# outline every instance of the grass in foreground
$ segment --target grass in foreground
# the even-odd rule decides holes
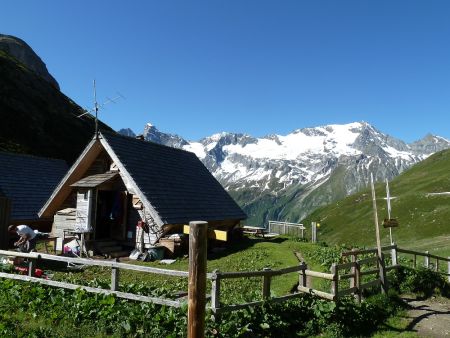
[[[7,337],[20,336],[47,337],[83,337],[88,331],[90,336],[99,337],[113,336],[140,337],[186,337],[186,308],[176,309],[118,299],[112,296],[89,294],[83,291],[70,291],[0,279],[0,335]],[[207,314],[207,337],[270,337],[274,336],[297,337],[323,336],[328,337],[366,336],[387,337],[415,337],[414,333],[408,331],[408,321],[405,315],[405,307],[394,291],[385,296],[377,294],[369,297],[361,305],[355,304],[351,296],[337,303],[329,302],[305,295],[295,300],[280,304],[267,303],[262,306],[225,314],[214,322]],[[223,271],[258,270],[268,266],[275,269],[298,264],[294,251],[300,252],[314,270],[327,271],[330,263],[339,258],[339,248],[331,248],[300,242],[294,239],[282,237],[276,240],[268,240],[247,238],[224,252],[209,256],[208,271],[219,269]],[[122,288],[127,291],[166,297],[170,293],[186,286],[184,279],[169,280],[143,273],[125,272],[121,274]],[[441,288],[444,295],[448,287],[432,270],[411,271],[407,269],[391,277],[393,287],[403,292],[422,292],[424,296]],[[260,296],[261,278],[235,279],[222,290],[225,303],[236,303]],[[69,277],[61,272],[57,272],[54,277],[60,279],[75,279],[80,282],[95,278],[98,285],[108,288],[110,269],[85,269],[84,271],[71,273]],[[283,279],[273,279],[273,291],[278,295],[287,293],[297,281],[297,273]],[[169,268],[187,270],[187,259],[181,259]],[[155,262],[143,264],[162,267]],[[416,285],[429,287],[412,290]]]

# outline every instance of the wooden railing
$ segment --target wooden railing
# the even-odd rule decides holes
[[[305,232],[305,227],[302,225],[304,224],[275,221],[269,221],[268,226],[268,232],[271,233],[276,233],[284,235],[288,235],[298,237],[304,238]]]
[[[82,289],[89,292],[104,294],[108,295],[113,294],[120,298],[176,307],[180,307],[184,302],[179,300],[175,300],[128,293],[118,291],[119,279],[119,270],[129,270],[168,276],[188,277],[188,272],[150,267],[123,263],[112,261],[78,258],[74,258],[40,253],[22,253],[14,251],[10,251],[0,250],[0,255],[12,257],[20,257],[28,260],[28,275],[22,275],[0,272],[0,277],[16,280],[39,283],[51,286],[74,290],[77,289]],[[111,283],[110,290],[99,288],[63,282],[34,277],[35,266],[40,260],[55,261],[92,266],[111,268]]]
[[[449,283],[450,281],[450,257],[445,258],[440,256],[430,254],[427,250],[425,253],[400,248],[396,248],[397,252],[405,254],[412,255],[413,257],[413,268],[417,268],[417,256],[420,256],[424,258],[423,267],[430,269],[431,267],[435,271],[447,276]],[[447,272],[443,272],[440,268],[441,267],[440,262],[447,262]],[[435,263],[432,263],[432,258]]]
[[[305,293],[311,294],[326,299],[335,301],[344,296],[353,295],[361,303],[363,289],[378,287],[382,282],[380,276],[387,271],[398,268],[397,259],[398,253],[414,255],[414,267],[418,266],[416,256],[424,256],[424,267],[431,267],[430,259],[437,260],[434,269],[439,272],[439,262],[448,262],[448,272],[443,274],[448,276],[450,282],[450,259],[434,255],[399,248],[395,245],[382,247],[382,252],[390,252],[391,263],[388,267],[383,253],[381,261],[378,257],[376,249],[354,250],[342,253],[343,260],[348,261],[332,265],[329,273],[310,270],[305,262],[301,262],[299,265],[276,270],[266,268],[260,271],[224,272],[216,270],[206,275],[207,279],[211,281],[211,292],[209,308],[216,314],[259,305],[266,301],[281,302],[298,297]],[[29,263],[28,276],[0,272],[0,277],[37,283],[74,290],[81,289],[94,293],[113,294],[120,298],[179,307],[187,301],[153,297],[122,292],[118,291],[119,275],[119,270],[129,270],[162,275],[188,278],[188,272],[122,263],[115,261],[110,261],[67,257],[38,253],[22,253],[11,251],[0,250],[0,255],[27,258]],[[109,290],[68,283],[37,278],[32,275],[38,260],[46,260],[111,268],[111,285]],[[258,300],[239,304],[224,304],[221,300],[221,283],[225,280],[238,278],[261,278],[261,286],[262,300]],[[298,281],[297,292],[271,298],[272,277],[298,273]],[[330,281],[329,292],[322,290],[315,289],[310,282],[314,278]],[[372,253],[376,256],[358,258]]]
[[[219,270],[215,270],[209,278],[212,282],[211,295],[211,303],[210,308],[215,313],[219,313],[236,310],[252,306],[257,306],[268,300],[278,302],[297,297],[301,294],[299,293],[295,293],[286,295],[279,297],[275,297],[271,298],[271,279],[275,276],[279,276],[291,273],[300,273],[300,276],[304,275],[307,271],[307,267],[305,263],[301,263],[297,266],[295,266],[277,270],[273,270],[269,268],[266,268],[261,271],[224,272],[220,272]],[[250,278],[253,277],[260,277],[262,280],[262,296],[263,300],[248,302],[247,303],[226,305],[221,303],[221,282],[226,279],[246,278]]]

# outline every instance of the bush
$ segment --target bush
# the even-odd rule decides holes
[[[414,269],[402,266],[390,275],[391,279],[390,285],[402,293],[413,293],[423,297],[427,298],[434,294],[440,294],[448,298],[450,294],[450,285],[440,273],[422,267],[418,269]]]
[[[73,291],[8,280],[0,280],[0,336],[5,337],[25,336],[40,337],[56,337],[83,336],[83,332],[90,332],[91,336],[146,337],[185,337],[187,324],[187,308],[174,308],[145,303],[122,300],[110,295],[93,294],[82,290]],[[387,295],[379,295],[369,298],[360,305],[355,303],[352,297],[345,298],[336,303],[323,300],[306,294],[283,303],[274,303],[268,302],[260,306],[223,314],[217,317],[215,321],[211,319],[212,313],[208,313],[206,319],[206,337],[306,337],[321,334],[331,337],[366,336],[375,331],[380,324],[397,310],[396,294],[391,293]],[[145,290],[139,284],[130,288],[135,290]]]

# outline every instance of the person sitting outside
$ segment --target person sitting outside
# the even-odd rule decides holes
[[[19,248],[19,251],[27,253],[35,250],[36,244],[36,234],[29,226],[25,225],[11,225],[7,228],[10,233],[17,233],[19,236],[19,240],[14,243],[14,246]]]

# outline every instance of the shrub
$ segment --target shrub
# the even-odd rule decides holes
[[[391,282],[391,286],[395,288],[400,292],[405,293],[414,293],[427,298],[435,293],[440,294],[446,297],[450,296],[450,285],[440,273],[422,267],[418,269],[414,269],[402,266],[390,275]]]

